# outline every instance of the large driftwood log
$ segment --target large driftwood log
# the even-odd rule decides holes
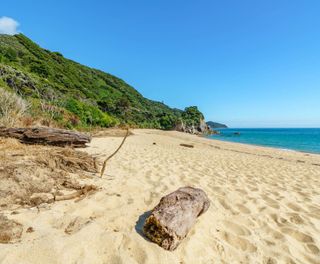
[[[59,146],[64,146],[68,145],[76,147],[85,147],[85,144],[91,142],[91,137],[89,136],[75,131],[59,129],[45,127],[27,128],[10,128],[0,127],[0,136],[7,137],[11,137],[19,139],[22,143],[33,144],[45,144]]]
[[[206,212],[210,205],[210,202],[205,192],[200,189],[189,187],[183,187],[168,195],[161,198],[159,203],[152,211],[150,216],[146,220],[143,229],[145,235],[152,241],[156,243],[163,248],[167,250],[175,250],[184,237],[185,238],[199,216],[205,212]]]

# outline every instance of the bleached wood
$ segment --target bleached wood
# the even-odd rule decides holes
[[[150,216],[146,220],[143,229],[145,235],[152,241],[156,243],[163,248],[170,251],[175,249],[187,235],[190,230],[195,223],[197,218],[202,214],[207,211],[210,205],[210,202],[207,196],[203,190],[191,187],[183,187],[168,195],[163,197],[158,204],[152,211]]]
[[[46,127],[22,128],[10,128],[0,127],[0,136],[7,137],[11,137],[19,139],[22,143],[31,144],[40,144],[60,146],[67,146],[67,145],[75,147],[86,147],[86,143],[88,143],[91,141],[91,137],[87,135],[75,131],[59,129]]]

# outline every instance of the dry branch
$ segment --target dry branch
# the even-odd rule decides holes
[[[56,201],[69,200],[81,197],[81,199],[83,195],[83,198],[87,196],[87,195],[92,193],[96,191],[97,189],[97,187],[93,185],[85,185],[84,187],[79,190],[74,192],[70,194],[65,195],[55,196],[54,199]]]
[[[108,160],[109,160],[120,150],[129,134],[129,130],[128,128],[125,136],[122,141],[120,145],[117,149],[117,150],[104,160],[103,165],[101,171],[100,177],[102,177],[104,173],[106,168],[106,164]]]
[[[163,248],[167,250],[174,250],[187,235],[189,231],[195,223],[197,218],[209,209],[210,202],[205,192],[200,189],[189,187],[183,187],[168,195],[163,197],[158,204],[152,211],[150,216],[146,220],[143,229],[145,235],[152,241],[156,243]]]

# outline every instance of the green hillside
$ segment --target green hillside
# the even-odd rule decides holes
[[[119,78],[104,72],[84,66],[71,60],[65,58],[58,52],[51,52],[40,47],[24,35],[20,34],[15,36],[0,35],[0,87],[12,90],[30,102],[32,106],[30,112],[30,116],[43,118],[53,122],[62,127],[74,128],[96,127],[94,126],[109,127],[124,124],[133,126],[150,128],[171,129],[179,122],[198,125],[199,117],[203,117],[196,107],[187,108],[183,111],[171,108],[162,103],[144,98],[139,92]]]

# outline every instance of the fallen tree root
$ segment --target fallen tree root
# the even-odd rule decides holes
[[[103,163],[103,164],[101,172],[100,177],[102,177],[104,173],[106,168],[106,164],[108,160],[109,160],[120,150],[129,134],[129,130],[128,128],[125,136],[122,141],[120,145],[115,152],[108,157],[107,157]]]

